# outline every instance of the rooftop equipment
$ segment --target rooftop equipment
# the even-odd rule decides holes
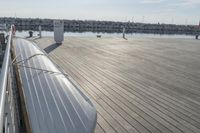
[[[29,31],[29,37],[33,37],[33,31]]]
[[[42,29],[41,25],[39,25],[38,30],[39,30],[39,34],[38,34],[41,39],[42,35]]]
[[[64,21],[62,20],[54,20],[54,39],[57,44],[62,44],[62,43],[64,40]]]
[[[123,38],[126,39],[126,35],[125,37],[126,32],[126,28],[124,26],[122,30],[123,34]]]
[[[34,43],[24,39],[17,39],[15,45],[13,45],[14,49],[15,60],[14,64],[17,70],[17,74],[18,84],[20,94],[20,98],[23,104],[22,107],[23,116],[26,127],[27,133],[92,133],[95,129],[97,118],[96,110],[90,100],[85,96],[76,82],[68,75],[49,59],[49,57]]]

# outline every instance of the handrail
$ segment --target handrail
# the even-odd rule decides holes
[[[0,80],[0,133],[4,132],[3,131],[4,119],[4,112],[5,102],[6,96],[7,80],[8,76],[9,64],[10,53],[12,34],[12,27],[13,27],[12,25],[9,33],[9,37],[7,43],[6,51],[5,51],[3,63],[1,71]]]

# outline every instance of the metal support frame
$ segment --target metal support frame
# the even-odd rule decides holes
[[[0,133],[2,133],[3,132],[4,118],[5,115],[4,112],[6,97],[7,82],[9,67],[10,52],[12,39],[12,25],[9,33],[9,36],[6,49],[5,53],[2,67],[1,71],[0,80]]]

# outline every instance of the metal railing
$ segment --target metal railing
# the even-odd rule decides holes
[[[7,83],[8,76],[9,66],[10,53],[12,38],[12,25],[9,33],[9,37],[7,43],[7,44],[4,56],[3,63],[1,71],[0,80],[0,133],[4,132],[3,131],[4,121],[5,112],[4,114],[5,106],[6,97]]]

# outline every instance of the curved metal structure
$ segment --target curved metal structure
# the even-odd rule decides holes
[[[52,63],[50,59],[33,43],[24,39],[17,39],[14,46],[14,50],[16,55],[16,59],[14,63],[17,67],[21,84],[21,89],[23,93],[23,96],[28,119],[28,123],[30,127],[30,132],[35,133],[88,133],[93,132],[96,124],[97,117],[96,110],[92,104],[89,100],[69,78],[58,69],[54,63]]]

